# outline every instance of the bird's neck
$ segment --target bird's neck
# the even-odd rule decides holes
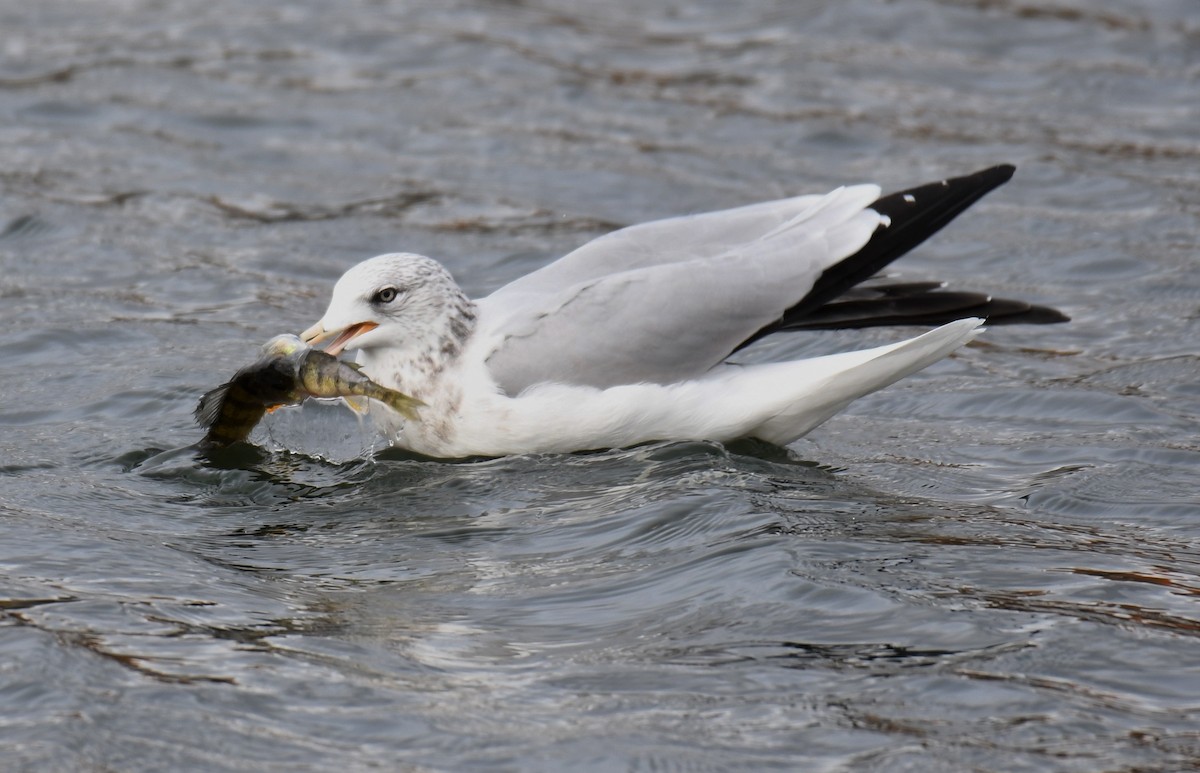
[[[476,326],[476,306],[464,295],[459,293],[444,306],[442,312],[431,324],[425,325],[386,348],[364,350],[359,359],[366,374],[381,384],[428,402],[433,396],[443,373],[456,365],[460,354]]]

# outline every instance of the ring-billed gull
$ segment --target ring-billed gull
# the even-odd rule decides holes
[[[431,258],[405,253],[381,255],[354,266],[337,281],[327,312],[302,338],[311,343],[329,341],[330,354],[356,348],[363,372],[382,385],[412,395],[427,404],[415,422],[388,411],[382,427],[397,446],[435,457],[494,456],[621,447],[652,440],[729,440],[752,437],[783,445],[799,438],[855,400],[935,362],[978,334],[983,321],[1055,322],[1067,319],[1052,309],[971,293],[941,292],[933,282],[857,287],[1013,175],[1007,165],[885,196],[876,185],[845,186],[825,195],[803,196],[628,227],[602,237],[476,301],[469,300],[445,268]],[[745,365],[728,362],[730,355],[762,336],[786,330],[950,321],[922,336],[876,348],[792,361]]]

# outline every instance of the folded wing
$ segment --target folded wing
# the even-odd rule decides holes
[[[669,383],[702,375],[735,351],[772,332],[895,324],[937,324],[964,317],[986,317],[997,322],[1051,323],[1068,319],[1056,310],[976,293],[940,291],[937,284],[904,284],[855,289],[1013,175],[1014,167],[1004,165],[880,197],[876,185],[842,188],[824,196],[802,196],[717,212],[635,225],[595,240],[548,266],[511,283],[479,302],[481,330],[492,349],[487,364],[500,387],[510,394],[545,381],[602,387],[641,382]]]
[[[551,265],[505,287],[479,302],[481,332],[490,336],[494,349],[487,362],[494,379],[509,395],[546,381],[600,387],[643,382],[669,383],[701,375],[728,356],[746,338],[775,320],[807,294],[824,270],[863,248],[879,224],[881,215],[867,208],[879,195],[877,186],[865,185],[839,189],[823,197],[803,197],[733,210],[636,226],[601,238]]]

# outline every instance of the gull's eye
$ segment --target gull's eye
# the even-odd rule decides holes
[[[388,304],[395,300],[398,295],[398,290],[394,287],[388,286],[380,289],[373,295],[371,302],[378,304]]]

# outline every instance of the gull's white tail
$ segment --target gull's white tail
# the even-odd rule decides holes
[[[488,436],[487,455],[627,446],[654,440],[708,439],[723,442],[751,436],[782,445],[803,436],[857,398],[884,387],[943,358],[977,334],[983,321],[973,318],[950,323],[918,337],[890,345],[802,360],[746,366],[726,365],[700,379],[667,385],[644,383],[601,389],[558,384],[538,385],[515,399],[498,398],[497,411],[463,414],[469,437],[477,447],[481,437]]]
[[[972,318],[948,324],[915,338],[885,346],[804,360],[751,366],[730,374],[725,387],[738,394],[747,407],[757,405],[758,424],[740,433],[783,445],[801,437],[841,410],[853,400],[882,388],[945,357],[979,333],[984,320]]]

